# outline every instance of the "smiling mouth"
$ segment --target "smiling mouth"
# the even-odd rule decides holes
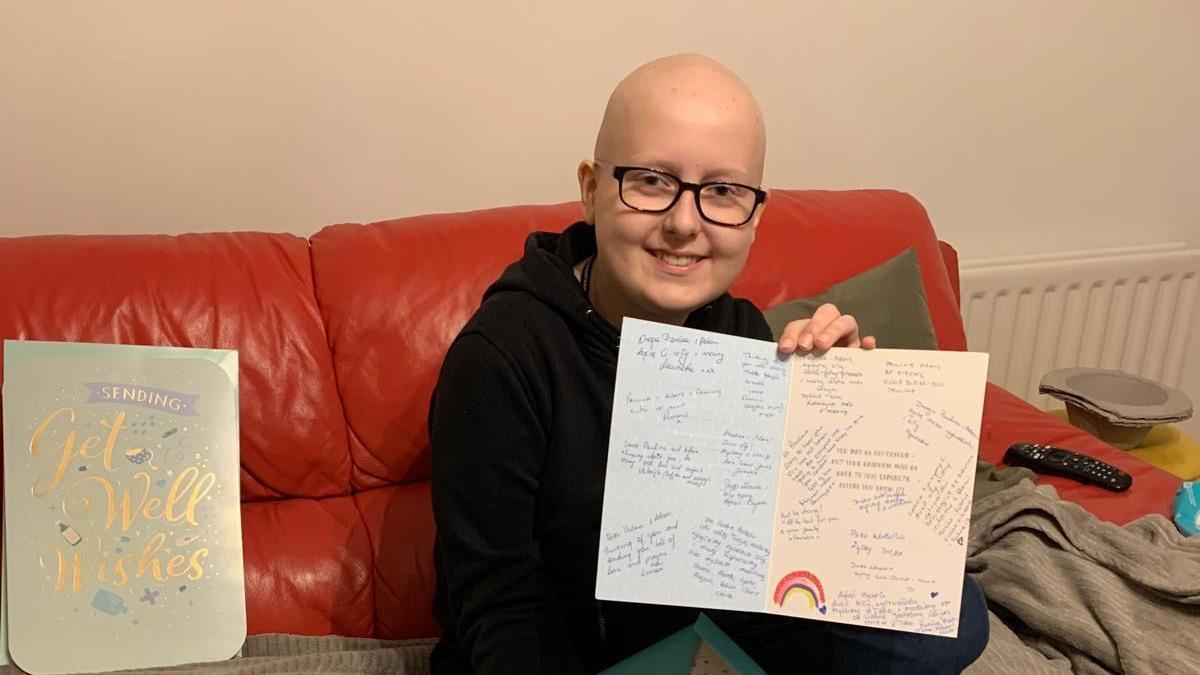
[[[650,251],[651,254],[659,261],[669,266],[683,270],[705,259],[704,257],[685,255],[676,255],[659,251]]]

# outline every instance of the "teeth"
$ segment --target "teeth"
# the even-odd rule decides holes
[[[660,252],[656,253],[657,258],[671,265],[675,266],[686,267],[696,260],[697,258],[689,256],[676,256]]]

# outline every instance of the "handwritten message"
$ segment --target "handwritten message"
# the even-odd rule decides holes
[[[972,481],[976,462],[973,456],[958,459],[957,467],[948,459],[939,459],[931,475],[922,487],[910,509],[911,517],[928,528],[946,543],[963,546],[967,523],[970,513],[973,485]]]
[[[692,558],[693,576],[697,583],[710,589],[714,597],[729,600],[739,599],[754,601],[761,598],[766,577],[766,563],[770,552],[768,543],[764,543],[755,533],[729,522],[706,517],[692,533],[689,554]]]
[[[633,418],[648,421],[657,421],[665,424],[680,425],[690,420],[707,420],[705,412],[711,406],[720,406],[724,390],[714,387],[697,387],[686,391],[634,394],[627,391],[624,405],[629,415]]]
[[[705,465],[699,462],[697,458],[701,451],[693,444],[677,443],[667,443],[629,438],[623,442],[619,462],[640,476],[668,483],[701,488],[712,482]]]
[[[930,447],[931,443],[946,440],[956,443],[966,448],[974,450],[978,449],[978,434],[973,427],[964,424],[944,410],[935,410],[918,399],[908,410],[905,417],[905,438],[925,447]]]
[[[957,600],[958,594],[943,594],[933,591],[919,595],[911,593],[899,594],[882,589],[877,591],[857,590],[840,591],[831,602],[831,613],[844,618],[849,622],[861,625],[875,625],[888,624],[892,629],[939,635],[953,634],[957,632],[959,604]]]
[[[839,517],[825,515],[820,507],[803,507],[805,508],[781,510],[778,515],[778,528],[777,533],[787,541],[792,542],[814,541],[820,539],[824,527],[828,524],[839,522]]]
[[[832,352],[820,359],[803,359],[796,362],[795,373],[799,398],[804,407],[826,415],[849,416],[855,409],[855,392],[863,387],[864,380],[862,370],[854,367],[852,356],[842,353]]]
[[[607,566],[607,574],[613,576],[631,573],[644,577],[662,573],[665,568],[665,561],[676,549],[678,529],[678,520],[668,511],[655,514],[644,523],[625,525],[618,531],[605,533],[601,555]]]
[[[778,398],[775,394],[788,375],[787,369],[775,356],[757,351],[743,351],[740,355],[740,359],[743,388],[739,400],[744,411],[759,419],[773,419],[783,414],[787,402]]]
[[[808,506],[819,504],[834,488],[834,474],[837,469],[841,478],[854,474],[850,469],[838,469],[848,460],[833,457],[835,451],[845,455],[845,450],[838,445],[862,419],[861,413],[848,424],[827,429],[824,425],[805,429],[787,440],[783,455],[783,471],[787,478],[803,491],[797,505]]]
[[[907,410],[905,417],[906,439],[912,444],[927,448],[936,447],[958,448],[957,457],[948,453],[938,458],[928,478],[921,487],[910,509],[910,515],[928,528],[944,541],[961,547],[964,543],[965,521],[969,517],[973,487],[972,480],[978,446],[978,435],[973,426],[961,422],[959,418],[940,407],[936,409],[918,398]]]
[[[901,558],[905,556],[906,548],[904,544],[908,539],[908,535],[904,531],[896,529],[884,530],[861,530],[852,527],[849,531],[848,546],[853,558],[861,559],[875,557],[886,559]]]
[[[941,364],[913,358],[888,357],[884,363],[882,382],[885,391],[890,394],[915,395],[944,388]]]
[[[670,371],[695,374],[715,374],[718,368],[725,360],[726,354],[716,339],[708,336],[689,336],[667,331],[657,334],[639,334],[634,341],[638,361],[660,371]]]

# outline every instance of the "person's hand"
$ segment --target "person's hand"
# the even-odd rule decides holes
[[[778,343],[778,350],[784,354],[800,353],[804,354],[814,350],[823,351],[833,347],[844,347],[872,349],[876,346],[875,336],[860,337],[857,323],[852,315],[841,313],[834,304],[826,303],[817,308],[811,319],[800,319],[788,323],[781,334]]]

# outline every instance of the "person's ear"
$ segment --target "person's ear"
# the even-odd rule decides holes
[[[580,196],[585,221],[594,225],[595,205],[596,194],[598,185],[596,166],[592,160],[584,160],[578,165],[577,174],[580,191]]]

